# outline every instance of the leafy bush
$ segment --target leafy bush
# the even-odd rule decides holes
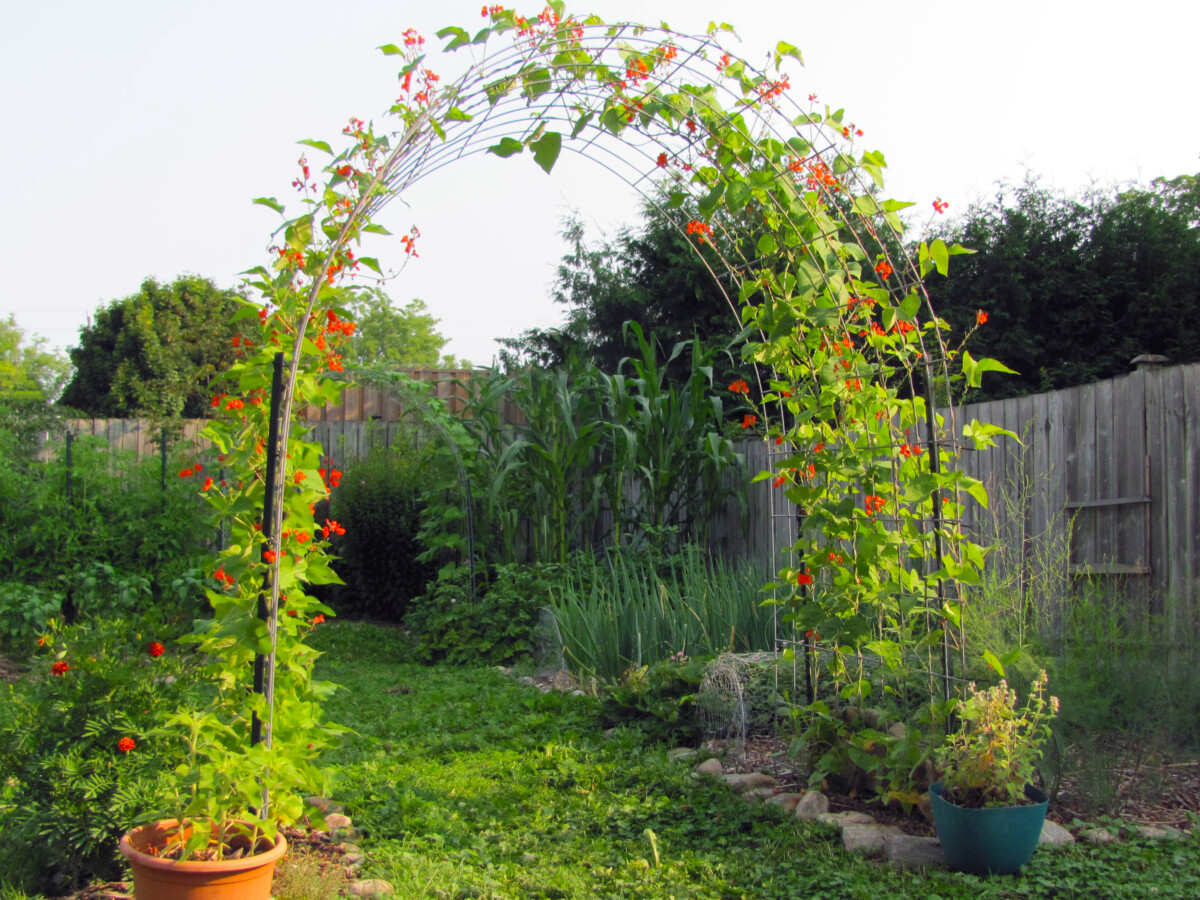
[[[388,447],[373,447],[365,458],[349,467],[332,495],[330,516],[347,530],[334,546],[339,557],[333,566],[345,584],[330,590],[329,601],[341,614],[399,622],[433,575],[431,567],[415,560],[424,549],[417,539],[430,451],[408,441]]]
[[[489,585],[476,585],[476,599],[471,599],[467,570],[457,569],[454,576],[432,583],[429,591],[416,601],[405,621],[416,637],[418,658],[426,662],[446,661],[452,664],[502,664],[527,659],[534,650],[534,634],[540,612],[547,605],[551,591],[560,575],[560,567],[552,565],[496,566],[494,581]]]
[[[91,877],[111,879],[119,875],[117,847],[121,835],[143,811],[163,805],[165,785],[162,775],[175,765],[179,749],[165,744],[156,729],[166,715],[178,709],[193,682],[192,671],[174,649],[161,646],[160,636],[136,631],[136,625],[115,621],[64,626],[52,621],[26,678],[8,687],[7,701],[0,709],[0,831],[6,836],[0,847],[0,869],[12,885],[26,891],[61,893]]]
[[[679,653],[672,658],[626,672],[620,682],[602,694],[602,715],[607,725],[629,724],[645,732],[651,739],[692,742],[701,738],[702,728],[695,706],[695,698],[704,677],[705,660],[690,660]]]

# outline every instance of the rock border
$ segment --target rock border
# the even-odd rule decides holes
[[[835,828],[840,832],[843,848],[848,853],[885,861],[896,868],[946,867],[946,860],[938,838],[909,835],[896,826],[880,824],[868,813],[853,811],[829,813],[829,797],[817,790],[794,792],[780,790],[775,779],[767,774],[726,772],[719,758],[711,757],[691,766],[694,778],[710,777],[727,785],[733,793],[750,802],[779,807],[800,820]],[[1170,827],[1123,822],[1106,825],[1082,825],[1076,828],[1078,837],[1065,827],[1047,818],[1042,829],[1038,845],[1062,846],[1081,841],[1087,843],[1106,843],[1133,837],[1160,840],[1184,840],[1190,832]],[[693,748],[677,747],[667,752],[668,760],[691,763],[702,752]]]

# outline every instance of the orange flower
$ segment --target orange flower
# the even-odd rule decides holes
[[[757,417],[754,415],[748,414],[744,416],[741,426],[743,429],[747,429],[753,426],[757,421]]]
[[[988,313],[981,310],[977,312],[976,321],[977,325],[981,325],[985,324],[988,320]]]
[[[325,617],[321,614],[317,614],[312,620],[312,625],[321,624],[325,622]]]
[[[876,265],[875,270],[882,278],[887,279],[892,274],[893,270],[889,263],[885,261],[881,261]]]
[[[666,168],[668,164],[668,157],[666,152],[661,152],[658,156],[656,162],[658,167],[662,168]]]
[[[749,394],[749,388],[744,379],[738,379],[729,385],[729,390],[732,392],[745,394]]]
[[[64,675],[70,668],[69,664],[64,661],[60,660],[53,663],[51,667],[51,671],[52,675]]]
[[[798,586],[808,586],[813,583],[813,579],[811,575],[806,572],[797,573],[796,579]]]
[[[165,647],[161,642],[153,641],[147,647],[147,651],[150,656],[154,658],[157,658],[163,655],[165,651]]]
[[[126,736],[120,739],[117,744],[117,749],[123,753],[127,753],[135,748],[136,744],[132,738]]]

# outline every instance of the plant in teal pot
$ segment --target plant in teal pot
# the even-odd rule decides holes
[[[1058,698],[1046,696],[1047,676],[1043,670],[1035,680],[1024,705],[1019,708],[1017,694],[1004,682],[982,692],[971,683],[968,696],[956,709],[963,727],[949,738],[936,757],[942,776],[931,788],[931,803],[939,837],[949,865],[957,870],[978,874],[1012,874],[1031,859],[1039,840],[1048,804],[1046,795],[1030,783],[1043,746],[1051,734],[1050,723],[1058,710]]]

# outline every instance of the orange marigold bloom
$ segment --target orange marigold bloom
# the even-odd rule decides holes
[[[148,644],[147,649],[148,654],[153,658],[157,658],[163,655],[165,651],[164,645],[161,642],[153,641]]]
[[[126,736],[120,739],[117,744],[117,749],[123,753],[127,753],[135,748],[136,742],[131,738]]]
[[[64,661],[60,660],[53,663],[51,667],[51,671],[52,675],[64,675],[70,668],[69,664]]]
[[[988,320],[988,313],[981,310],[977,312],[976,321],[977,325],[981,325],[985,324]]]

